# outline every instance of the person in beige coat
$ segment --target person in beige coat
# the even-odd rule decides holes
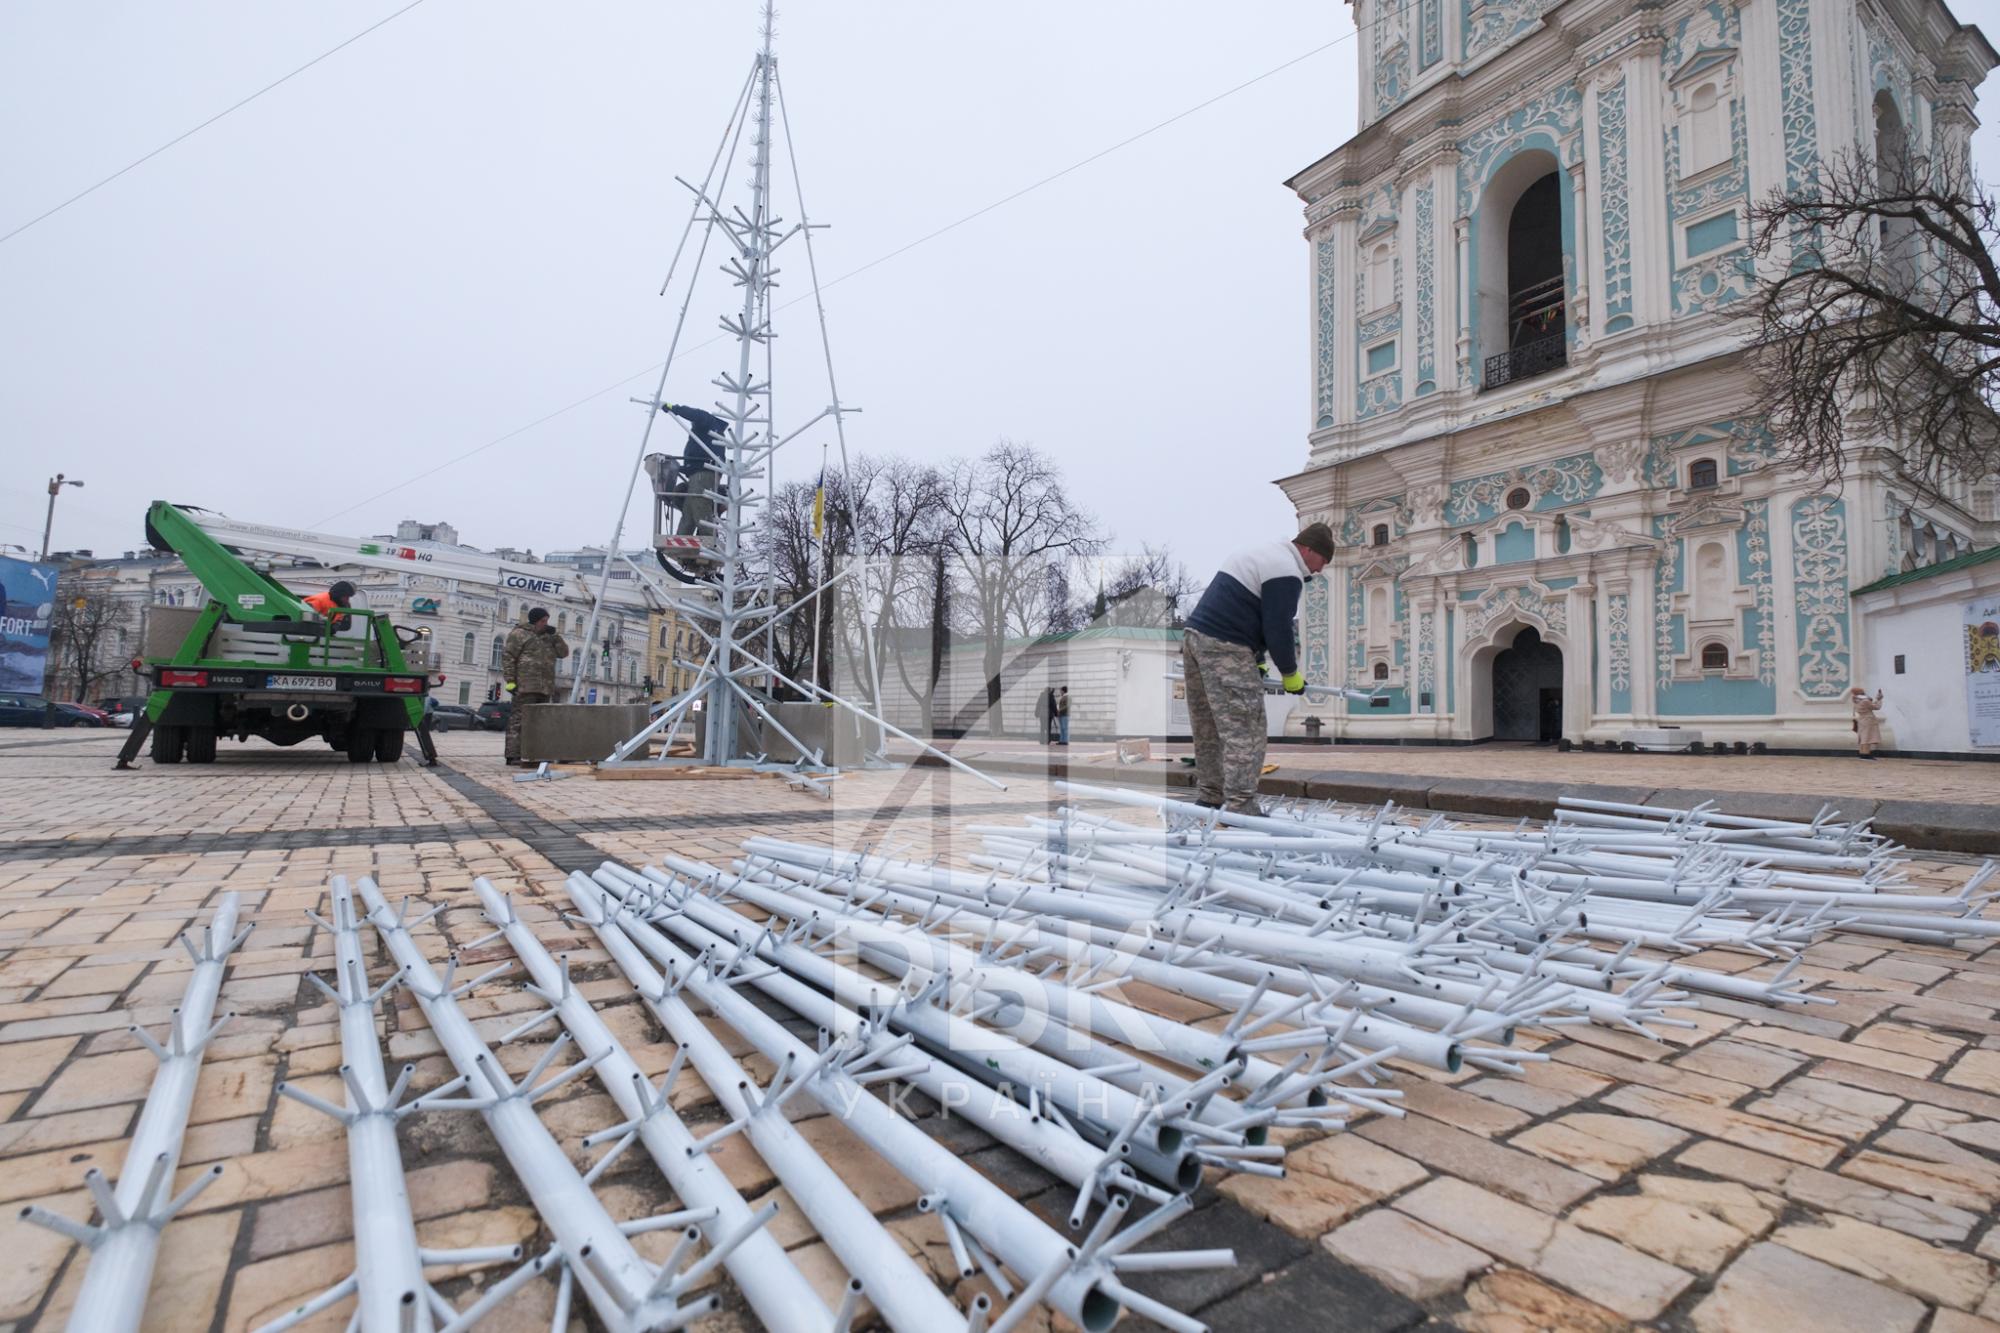
[[[1853,686],[1849,691],[1854,715],[1854,727],[1859,757],[1863,759],[1875,759],[1874,747],[1880,743],[1880,720],[1878,715],[1883,703],[1883,692],[1878,688],[1871,700],[1863,687]]]

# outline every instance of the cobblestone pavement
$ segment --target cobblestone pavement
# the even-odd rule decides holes
[[[1713,1000],[1665,1043],[1571,1026],[1522,1080],[1399,1071],[1409,1115],[1296,1145],[1284,1181],[1241,1176],[1203,1186],[1197,1212],[1169,1233],[1176,1247],[1235,1246],[1237,1270],[1157,1275],[1147,1288],[1223,1330],[1461,1328],[1486,1333],[1647,1325],[1721,1333],[1785,1330],[2000,1330],[2000,1226],[2000,950],[1968,955],[1845,936],[1812,948],[1808,975],[1836,1004],[1782,1013]],[[640,861],[667,849],[721,861],[751,832],[955,859],[974,847],[967,823],[1012,821],[1057,799],[1036,779],[999,793],[935,768],[844,777],[827,803],[771,781],[514,783],[494,734],[444,736],[445,768],[352,766],[331,752],[227,746],[215,767],[109,769],[117,735],[0,733],[0,1187],[7,1202],[89,1217],[81,1176],[93,1164],[115,1174],[153,1068],[126,1025],[164,1023],[190,968],[173,937],[235,888],[256,931],[232,959],[220,1006],[238,1015],[207,1056],[183,1157],[183,1182],[214,1161],[226,1174],[166,1230],[147,1327],[235,1332],[277,1315],[347,1272],[352,1254],[340,1127],[273,1092],[280,1079],[338,1099],[335,1014],[302,977],[329,964],[332,942],[305,918],[330,874],[374,875],[387,892],[448,905],[418,936],[433,958],[484,934],[468,884],[478,874],[509,891],[551,950],[569,950],[581,983],[648,1072],[662,1072],[669,1050],[602,956],[551,910],[561,871],[605,855]],[[532,1241],[538,1220],[474,1117],[430,1114],[405,1122],[404,1144],[423,1241],[438,1246]],[[17,1223],[0,1274],[0,1328],[61,1327],[83,1269],[73,1244]],[[915,1212],[913,1191],[824,1117],[801,1126],[935,1273],[950,1263],[935,1222]],[[1067,1191],[961,1122],[921,1122],[1047,1217],[1067,1213]],[[449,1076],[419,1011],[403,996],[384,1019],[387,1058],[417,1063],[417,1088]],[[619,1119],[608,1098],[581,1079],[542,1110],[579,1163],[582,1137]],[[599,1182],[614,1217],[638,1217],[667,1205],[655,1168],[633,1152]],[[788,1209],[780,1234],[831,1301],[840,1274],[826,1246]],[[535,1004],[505,981],[466,1001],[490,1040]],[[533,1283],[487,1328],[545,1329],[553,1288]],[[746,1195],[776,1188],[740,1137],[719,1154]],[[691,1071],[673,1097],[689,1120],[713,1126],[720,1115]],[[1963,857],[1920,862],[1920,884],[1948,889],[1970,873]],[[1127,998],[1218,1025],[1224,1016],[1132,986]],[[518,1075],[546,1048],[528,1041],[501,1055]],[[715,1328],[756,1326],[733,1294]],[[1703,963],[1740,970],[1759,960],[1718,954]],[[444,1284],[462,1305],[480,1274]],[[307,1327],[342,1329],[344,1310]],[[640,1239],[657,1258],[672,1238]],[[1883,765],[1907,784],[1918,768]],[[467,965],[505,956],[487,945]]]

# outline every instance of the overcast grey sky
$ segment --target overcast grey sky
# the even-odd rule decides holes
[[[756,0],[683,4],[431,0],[0,247],[0,542],[38,547],[49,472],[87,479],[59,501],[54,546],[114,552],[141,545],[143,506],[162,497],[249,519],[370,535],[405,517],[452,521],[471,544],[562,548],[606,539],[643,423],[626,395],[648,393],[676,308],[655,294],[688,208],[675,174],[700,178],[755,47]],[[945,461],[1008,436],[1052,453],[1122,550],[1167,542],[1201,576],[1241,541],[1286,527],[1290,510],[1270,481],[1302,466],[1309,387],[1306,264],[1298,203],[1280,182],[1354,132],[1352,38],[827,292],[835,355],[855,449]],[[825,277],[832,278],[1351,30],[1348,6],[1335,0],[917,3],[913,0],[799,0],[780,9],[779,56]],[[405,0],[310,5],[14,2],[0,17],[0,234],[398,9]],[[780,428],[826,402],[808,302],[779,315]],[[717,343],[677,367],[668,397],[705,404],[729,350]],[[689,321],[695,342],[711,336],[733,293],[711,272]],[[413,477],[628,377],[610,391],[427,479]],[[807,294],[802,252],[787,255],[780,299]],[[780,480],[817,471],[816,445],[780,459]],[[2000,134],[1979,132],[1989,177]]]

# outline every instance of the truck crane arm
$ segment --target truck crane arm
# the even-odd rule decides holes
[[[248,623],[309,619],[311,613],[300,598],[269,575],[253,567],[204,530],[195,514],[203,512],[157,500],[149,508],[146,519],[146,535],[153,548],[176,552],[214,600],[223,604],[232,619]]]
[[[188,558],[191,569],[220,601],[227,599],[189,555],[190,548],[205,551],[204,561],[222,571],[238,565],[244,574],[255,574],[235,552],[311,560],[330,568],[346,566],[426,575],[493,587],[503,595],[559,601],[568,596],[594,600],[600,580],[565,567],[505,559],[472,550],[409,545],[251,523],[191,507],[156,502],[148,514],[148,536]],[[646,587],[613,582],[604,593],[607,606],[637,612],[646,611],[655,601]],[[232,616],[255,609],[227,600]],[[244,586],[240,591],[259,597],[264,588]],[[241,574],[223,572],[222,578],[241,580]],[[264,575],[263,583],[276,584]]]

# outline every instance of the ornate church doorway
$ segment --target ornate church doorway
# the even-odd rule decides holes
[[[1493,738],[1505,740],[1554,742],[1562,735],[1562,699],[1563,661],[1561,649],[1543,640],[1538,630],[1528,625],[1517,633],[1510,646],[1494,656],[1491,669]]]

